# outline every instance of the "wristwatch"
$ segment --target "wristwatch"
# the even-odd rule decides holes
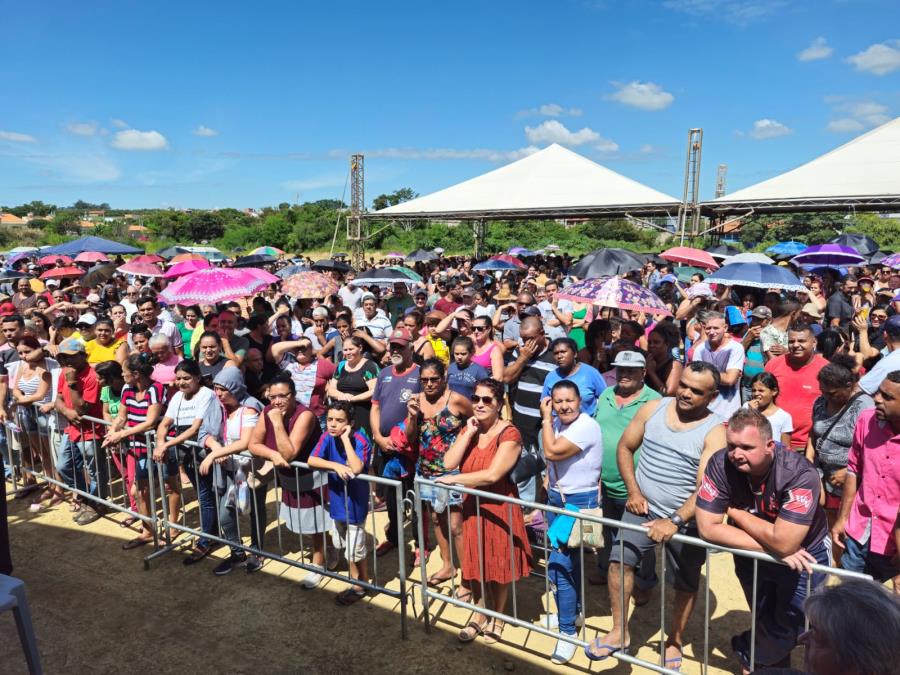
[[[676,512],[673,513],[667,518],[677,526],[675,527],[681,528],[685,524],[685,520]]]

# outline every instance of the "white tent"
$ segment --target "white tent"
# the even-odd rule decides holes
[[[619,174],[557,144],[553,144],[528,156],[482,175],[447,188],[367,215],[376,219],[410,219],[414,218],[457,219],[569,218],[631,214],[662,215],[678,213],[679,200]]]
[[[897,118],[797,168],[767,180],[703,204],[707,210],[723,213],[752,209],[756,211],[807,211],[851,208],[875,210],[900,207],[900,118]]]

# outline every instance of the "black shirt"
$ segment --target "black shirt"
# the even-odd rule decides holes
[[[839,325],[843,326],[847,325],[854,315],[855,311],[852,304],[842,291],[835,291],[828,299],[826,305],[825,312],[827,323],[830,324],[832,319],[839,318]]]

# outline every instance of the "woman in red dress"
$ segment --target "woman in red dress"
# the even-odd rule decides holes
[[[529,574],[531,567],[531,553],[521,508],[515,505],[483,499],[476,506],[476,496],[465,494],[463,502],[463,535],[462,578],[471,590],[475,604],[501,613],[505,611],[510,583]],[[517,487],[508,477],[519,458],[522,446],[521,435],[511,423],[499,419],[504,400],[503,384],[490,378],[477,383],[472,399],[474,416],[470,419],[444,457],[444,468],[449,471],[460,467],[461,474],[441,476],[437,482],[459,485],[518,499]],[[482,632],[487,643],[499,642],[504,625],[500,620],[489,621],[487,616],[477,613],[458,636],[461,642],[471,642]],[[482,579],[486,598],[482,597]]]

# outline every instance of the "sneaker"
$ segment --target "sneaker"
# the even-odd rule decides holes
[[[312,589],[316,588],[323,579],[323,575],[314,572],[310,572],[305,576],[301,582],[301,586],[305,589]]]
[[[246,554],[241,554],[239,555],[230,555],[227,559],[223,561],[213,569],[213,574],[217,576],[223,576],[229,574],[236,567],[245,562],[246,558]]]
[[[251,554],[248,555],[244,566],[246,571],[248,574],[256,572],[262,569],[263,565],[262,561],[259,556]]]
[[[539,625],[549,630],[558,630],[559,626],[558,613],[549,613],[540,615]],[[576,628],[581,628],[584,624],[584,614],[580,612],[575,621]]]
[[[82,526],[92,523],[101,518],[101,514],[89,507],[84,507],[79,514],[75,517],[74,521],[77,525]]]
[[[550,658],[554,664],[564,664],[570,661],[573,657],[576,651],[576,645],[568,641],[558,640],[555,648]]]

